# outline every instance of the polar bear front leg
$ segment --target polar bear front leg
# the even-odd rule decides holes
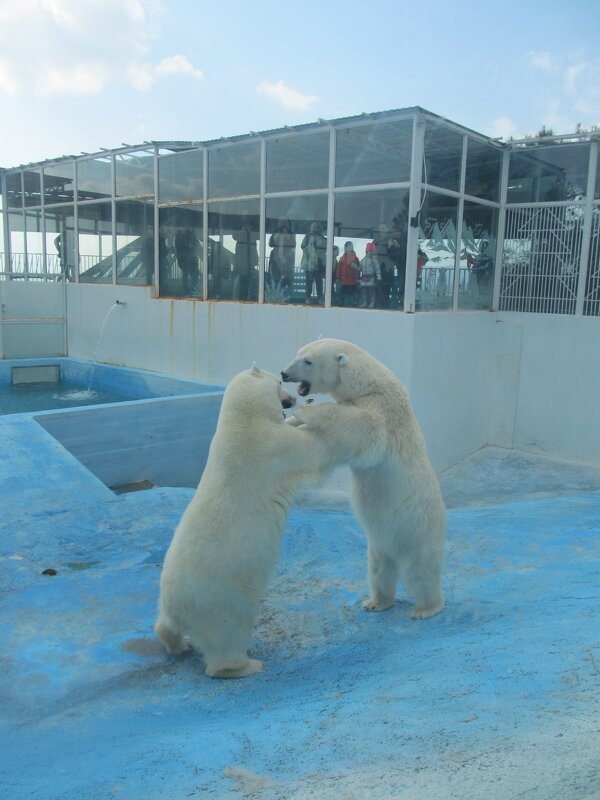
[[[177,631],[169,623],[165,617],[161,615],[155,624],[154,629],[157,636],[166,649],[169,654],[174,655],[180,655],[190,649],[189,642]]]
[[[391,607],[394,603],[398,574],[398,565],[396,561],[388,556],[378,554],[369,543],[368,550],[368,573],[371,597],[363,604],[366,611],[383,611]]]

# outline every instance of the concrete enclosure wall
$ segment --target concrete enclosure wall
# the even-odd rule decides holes
[[[146,481],[159,485],[196,487],[202,474],[221,404],[222,391],[206,395],[163,398],[65,411],[47,412],[35,416],[36,421],[104,483],[111,488]]]
[[[190,380],[223,383],[256,360],[261,367],[277,373],[303,344],[322,335],[351,340],[370,351],[398,375],[409,389],[434,465],[440,472],[487,444],[524,450],[590,463],[600,463],[600,424],[597,411],[600,398],[600,321],[596,318],[550,315],[478,312],[409,314],[351,309],[199,302],[151,298],[151,290],[134,287],[71,285],[67,286],[68,350],[73,357],[156,371]],[[116,298],[127,302],[112,309],[99,341],[99,331]]]
[[[61,282],[42,282],[0,281],[0,358],[17,358],[66,355],[65,314],[65,285]]]

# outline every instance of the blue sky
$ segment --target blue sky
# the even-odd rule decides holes
[[[527,0],[490,3],[480,0],[417,3],[400,0],[293,2],[210,0],[0,0],[0,165],[7,166],[147,140],[203,140],[367,112],[418,105],[489,135],[519,137],[548,125],[558,134],[600,123],[600,3],[596,0]]]

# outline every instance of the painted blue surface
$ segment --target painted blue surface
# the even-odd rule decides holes
[[[60,379],[70,384],[102,392],[114,393],[130,400],[211,392],[224,388],[216,385],[183,380],[158,373],[130,368],[124,368],[82,360],[60,357],[61,358],[14,359],[0,360],[0,385],[10,385],[13,366],[41,366],[58,364],[60,368]]]
[[[60,359],[24,359],[0,361],[0,393],[11,388],[18,393],[29,390],[28,386],[10,387],[11,371],[14,366],[59,365],[61,380],[49,394],[62,393],[63,379],[70,386],[82,386],[82,395],[88,395],[88,386],[96,396],[102,395],[97,404],[86,396],[80,403],[69,401],[62,405],[75,406],[35,413],[35,422],[47,431],[91,472],[110,488],[145,481],[160,486],[196,486],[204,466],[220,408],[223,391],[221,386],[181,380],[141,370],[127,369],[64,358]]]
[[[84,388],[79,384],[62,380],[58,383],[42,383],[24,384],[12,386],[8,384],[0,384],[0,414],[14,414],[55,409],[61,409],[129,401],[130,396],[113,391],[104,391]]]
[[[200,657],[169,658],[155,647],[152,633],[161,561],[175,526],[192,494],[190,489],[161,489],[115,497],[41,429],[33,438],[33,421],[16,418],[0,426],[0,436],[9,449],[0,459],[1,622],[3,637],[1,663],[2,750],[0,781],[7,796],[19,800],[217,797],[305,798],[523,798],[539,800],[581,800],[600,788],[600,621],[600,491],[478,508],[454,508],[450,513],[445,581],[447,608],[440,616],[421,623],[412,622],[403,594],[390,612],[369,615],[360,608],[365,595],[365,540],[354,518],[347,513],[294,510],[282,545],[282,556],[255,630],[251,653],[265,660],[265,673],[242,681],[218,682],[204,677]],[[54,467],[49,486],[37,468],[44,464]],[[56,577],[42,575],[45,568],[57,569]]]

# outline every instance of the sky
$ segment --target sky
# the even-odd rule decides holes
[[[522,137],[548,126],[556,134],[600,124],[600,2],[596,0],[506,0],[501,4],[475,0],[408,2],[404,0],[305,0],[301,2],[263,0],[33,0],[0,0],[0,166],[9,167],[61,156],[158,140],[207,140],[363,113],[419,106],[492,137]]]

